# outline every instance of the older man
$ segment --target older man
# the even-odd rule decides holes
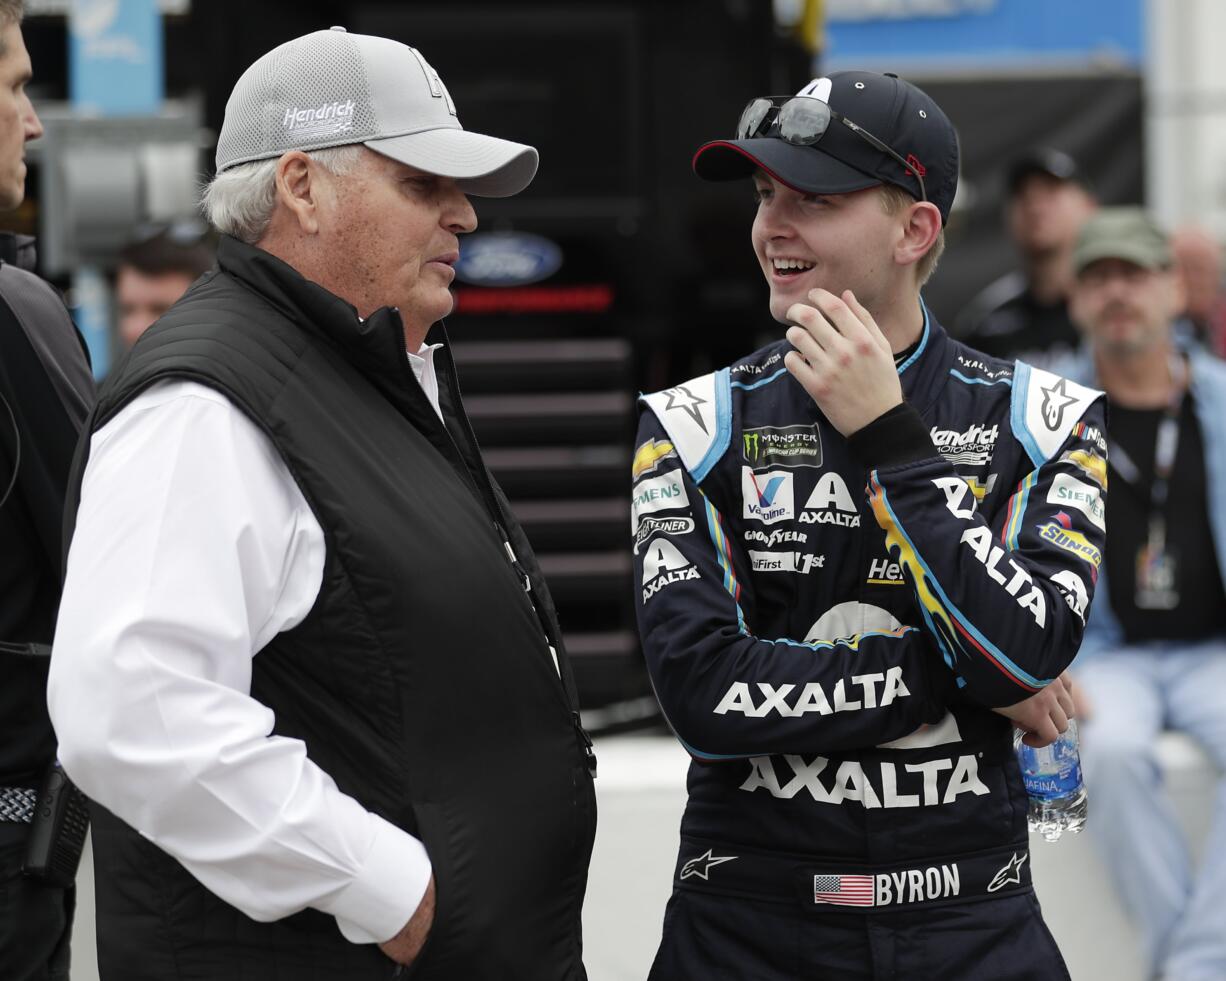
[[[221,233],[218,267],[139,340],[106,388],[93,418],[52,670],[50,702],[66,769],[107,812],[96,809],[100,962],[105,979],[392,978],[412,963],[416,978],[582,979],[580,913],[595,822],[589,751],[551,602],[525,539],[482,461],[462,406],[440,319],[449,313],[459,235],[477,226],[467,195],[512,195],[527,186],[537,168],[534,149],[462,130],[439,74],[410,46],[332,28],[289,41],[261,58],[240,78],[228,103],[205,209]]]
[[[1226,769],[1226,417],[1226,367],[1194,344],[1186,352],[1174,341],[1174,323],[1185,302],[1168,238],[1140,208],[1104,209],[1086,225],[1074,254],[1076,277],[1070,308],[1091,345],[1079,368],[1080,378],[1098,380],[1111,402],[1109,466],[1094,452],[1082,457],[1089,483],[1111,481],[1111,509],[1100,601],[1089,618],[1078,686],[1088,707],[1084,744],[1087,786],[1094,802],[1093,830],[1155,976],[1175,981],[1226,978],[1226,933],[1221,929],[1226,885],[1226,781],[1218,785],[1215,823],[1199,870],[1194,870],[1157,758],[1157,737],[1165,727],[1186,732],[1203,745],[1220,769]]]

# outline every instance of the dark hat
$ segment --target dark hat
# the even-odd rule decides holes
[[[811,81],[797,94],[824,101],[832,110],[888,146],[920,172],[928,198],[947,221],[957,187],[959,156],[957,133],[944,112],[923,91],[894,75],[859,71],[842,71]],[[779,136],[778,123],[772,123],[763,136],[710,142],[699,148],[693,160],[694,171],[704,179],[716,181],[745,178],[760,168],[789,187],[805,192],[827,194],[845,193],[889,183],[920,199],[920,185],[914,174],[893,157],[881,151],[852,128],[832,119],[824,134],[811,146],[792,145]]]
[[[1010,197],[1017,193],[1023,182],[1030,176],[1041,174],[1062,181],[1085,183],[1078,166],[1073,157],[1061,150],[1049,147],[1039,147],[1028,151],[1011,162],[1007,171],[1006,182],[1007,193]]]
[[[1087,220],[1080,233],[1073,255],[1074,270],[1078,275],[1094,262],[1104,259],[1119,259],[1143,268],[1153,270],[1171,267],[1172,256],[1167,236],[1141,207],[1127,206],[1100,209]]]

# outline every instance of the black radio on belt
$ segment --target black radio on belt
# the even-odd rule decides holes
[[[87,798],[70,781],[58,760],[54,760],[37,792],[35,808],[31,819],[23,870],[26,875],[66,889],[74,883],[88,830],[89,818]],[[52,648],[45,644],[0,642],[0,654],[49,660]]]
[[[61,888],[67,888],[74,883],[84,845],[89,822],[88,804],[85,795],[71,783],[57,759],[49,769],[37,796],[36,808],[31,823],[23,869],[25,874]]]

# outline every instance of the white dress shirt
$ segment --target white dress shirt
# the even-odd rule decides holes
[[[276,634],[300,624],[318,597],[326,554],[323,531],[270,439],[239,409],[211,387],[174,379],[145,390],[92,436],[51,663],[48,700],[64,767],[80,788],[173,857],[216,895],[258,921],[276,920],[311,906],[335,916],[343,935],[354,943],[384,942],[394,936],[416,911],[432,871],[420,841],[363,807],[308,758],[301,740],[272,735],[273,712],[249,695],[253,658]],[[423,390],[439,413],[433,355],[436,345],[409,356]]]

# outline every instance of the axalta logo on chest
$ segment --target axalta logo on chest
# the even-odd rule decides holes
[[[799,516],[799,522],[807,524],[825,524],[849,528],[860,528],[860,514],[844,480],[837,472],[822,473]]]

